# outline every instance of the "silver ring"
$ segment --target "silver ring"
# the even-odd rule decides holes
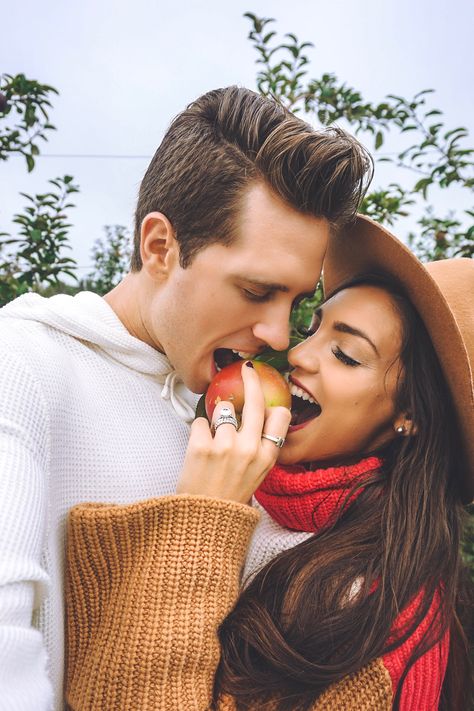
[[[264,433],[262,433],[261,437],[271,441],[279,448],[282,448],[285,442],[285,438],[271,435]]]
[[[236,418],[232,413],[232,410],[228,407],[223,407],[220,413],[213,426],[214,432],[223,424],[232,424],[237,431],[238,428],[238,422]]]

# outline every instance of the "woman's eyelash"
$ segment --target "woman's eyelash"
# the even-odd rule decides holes
[[[332,350],[335,357],[344,364],[351,367],[355,367],[361,365],[360,362],[352,358],[342,351],[339,346],[335,346]],[[321,321],[320,319],[317,320],[313,319],[312,323],[308,326],[299,326],[297,329],[298,334],[306,338],[312,336],[319,328]]]
[[[333,354],[343,363],[351,367],[355,367],[360,365],[360,363],[349,356],[342,351],[338,346],[333,349]]]

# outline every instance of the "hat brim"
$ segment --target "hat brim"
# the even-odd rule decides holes
[[[417,310],[429,333],[451,392],[468,458],[468,481],[460,482],[463,499],[467,503],[474,500],[474,400],[472,367],[474,346],[474,316],[472,306],[472,297],[474,293],[474,260],[466,259],[443,260],[425,265],[399,240],[379,224],[360,214],[355,223],[330,238],[323,269],[323,285],[326,298],[348,281],[364,274],[383,271],[399,283]],[[445,297],[444,293],[449,294],[449,303]]]

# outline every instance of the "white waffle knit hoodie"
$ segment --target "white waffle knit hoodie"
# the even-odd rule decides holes
[[[35,294],[23,295],[0,310],[0,711],[58,711],[64,707],[63,696],[64,633],[63,584],[64,521],[69,509],[77,503],[88,501],[126,503],[173,493],[182,464],[197,396],[187,391],[165,356],[129,334],[107,302],[96,294],[84,291],[75,296],[59,295],[47,299]],[[276,553],[302,540],[308,534],[292,534],[277,526],[265,514],[253,537],[246,573],[250,573]]]

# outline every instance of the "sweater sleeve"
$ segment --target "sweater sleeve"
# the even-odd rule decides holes
[[[38,607],[45,592],[48,581],[46,573],[41,565],[41,554],[45,535],[49,438],[48,420],[41,391],[32,374],[13,356],[2,349],[0,353],[1,363],[0,386],[0,696],[2,709],[20,711],[45,711],[52,706],[52,688],[47,672],[45,647],[40,632],[32,626],[33,610]]]
[[[216,628],[227,614],[238,595],[240,572],[248,545],[259,516],[255,510],[242,504],[198,496],[181,495],[164,497],[130,505],[81,505],[72,510],[68,522],[66,591],[67,633],[66,700],[73,711],[150,709],[173,711],[206,709],[211,697],[213,678],[220,657]]]

